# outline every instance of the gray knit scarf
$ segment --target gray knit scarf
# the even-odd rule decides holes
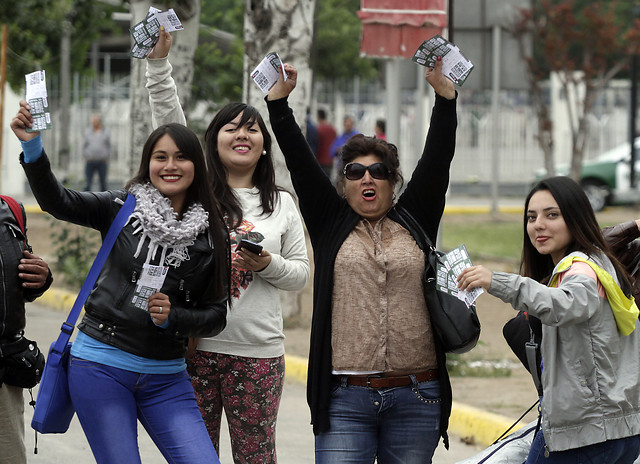
[[[193,245],[198,235],[205,231],[208,227],[208,214],[200,203],[194,203],[190,205],[181,220],[177,220],[178,214],[173,210],[170,200],[164,196],[150,183],[131,185],[130,192],[136,199],[136,206],[129,221],[134,228],[134,235],[141,234],[138,246],[133,257],[138,257],[146,238],[150,240],[145,264],[149,263],[156,255],[159,248],[161,249],[160,265],[168,265],[178,268],[183,261],[189,260],[188,247]]]

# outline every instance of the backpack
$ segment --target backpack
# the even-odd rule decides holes
[[[25,225],[26,219],[26,215],[24,210],[20,204],[13,198],[5,195],[0,195],[0,200],[4,201],[7,204],[15,218],[22,233],[24,238],[24,245],[29,252],[33,252],[29,244],[28,244]]]

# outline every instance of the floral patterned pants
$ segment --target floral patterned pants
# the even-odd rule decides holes
[[[277,462],[275,445],[276,423],[278,410],[283,388],[285,365],[284,356],[273,358],[252,358],[208,352],[198,350],[187,362],[187,369],[191,377],[197,401],[212,442],[219,454],[220,433],[222,412],[224,408],[228,424],[233,457],[235,464],[265,464]]]

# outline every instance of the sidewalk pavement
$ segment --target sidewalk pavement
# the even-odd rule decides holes
[[[449,430],[451,434],[461,438],[466,442],[486,447],[493,443],[499,436],[513,424],[513,420],[506,417],[480,410],[471,406],[458,403],[454,401],[450,421]],[[64,312],[69,311],[75,301],[77,294],[57,288],[51,288],[37,300],[39,304]],[[287,380],[293,380],[301,385],[305,385],[307,376],[307,360],[298,356],[286,354],[285,359]],[[514,429],[514,431],[527,424],[520,422]]]
[[[453,214],[489,214],[491,211],[491,199],[484,197],[456,196],[452,196],[447,198],[444,215]],[[498,212],[506,214],[511,213],[519,213],[523,212],[524,204],[524,199],[517,197],[509,197],[499,199]],[[25,198],[16,198],[23,203],[27,214],[42,214],[43,212],[38,205],[33,196],[26,196]]]
[[[473,443],[482,447],[488,446],[513,424],[513,419],[491,413],[466,405],[454,402],[451,415],[449,429],[450,434],[460,437],[465,443]],[[448,197],[444,214],[487,214],[491,212],[490,199],[486,198],[465,196]],[[69,311],[75,301],[77,294],[56,288],[52,288],[38,299],[38,303],[60,311]],[[292,380],[302,385],[306,385],[307,371],[307,360],[293,355],[285,355],[287,379]],[[521,213],[523,209],[523,199],[517,198],[501,198],[498,209],[499,213]],[[21,199],[28,214],[43,213],[32,196]],[[513,430],[517,430],[527,424],[521,422]]]

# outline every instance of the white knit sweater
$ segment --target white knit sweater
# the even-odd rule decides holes
[[[302,221],[292,196],[282,191],[273,214],[263,216],[258,189],[233,189],[241,204],[243,213],[243,223],[231,233],[232,254],[235,250],[236,236],[251,233],[251,240],[260,243],[272,256],[270,264],[260,272],[249,272],[242,283],[237,277],[232,283],[232,306],[227,315],[227,326],[218,336],[200,340],[198,350],[249,357],[268,358],[284,355],[284,335],[279,290],[300,291],[309,279],[310,271]],[[172,68],[167,59],[148,60],[146,74],[154,125],[174,122],[185,124],[185,120],[171,73]]]

